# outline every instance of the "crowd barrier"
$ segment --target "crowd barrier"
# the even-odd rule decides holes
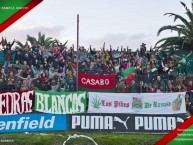
[[[23,92],[4,92],[0,93],[0,133],[13,132],[27,132],[50,131],[62,131],[66,130],[71,131],[114,132],[138,132],[161,133],[165,133],[170,131],[183,122],[186,117],[185,98],[185,92],[160,94],[156,93],[151,95],[146,93],[111,93],[79,92],[55,92],[33,91],[25,91]]]

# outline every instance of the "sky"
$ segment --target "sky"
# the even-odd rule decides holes
[[[46,37],[52,37],[57,39],[64,43],[68,39],[68,48],[74,43],[76,47],[77,29],[77,14],[79,14],[80,20],[80,26],[79,37],[80,46],[88,48],[91,44],[93,48],[100,49],[105,41],[107,50],[111,44],[113,49],[117,49],[117,47],[128,47],[133,50],[139,48],[141,43],[145,43],[147,48],[153,47],[159,39],[173,35],[170,31],[164,32],[157,38],[157,32],[161,26],[174,24],[172,17],[164,16],[165,13],[170,12],[179,14],[185,17],[185,11],[179,0],[45,0],[32,10],[21,18],[0,34],[0,37],[7,37],[8,41],[18,40],[24,43],[26,40],[26,34],[36,37],[38,36],[38,31],[46,35]],[[191,3],[191,0],[181,0],[190,7]],[[176,24],[181,22],[176,21]]]

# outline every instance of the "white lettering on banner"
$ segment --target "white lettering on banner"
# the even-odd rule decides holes
[[[168,120],[168,130],[172,130],[176,128],[176,119],[173,117],[169,117],[167,118]]]
[[[141,128],[143,128],[145,130],[174,130],[172,129],[176,128],[176,118],[174,117],[135,117],[135,129],[138,130]]]
[[[32,100],[30,100],[30,95],[33,95],[33,91],[29,91],[27,92],[22,92],[20,97],[20,94],[16,92],[9,92],[0,94],[0,114],[7,114],[5,115],[14,114],[20,114],[26,112],[32,112],[31,108],[32,104]],[[3,112],[3,107],[6,107],[6,112]]]
[[[44,120],[46,119],[42,116],[40,119],[40,121],[36,120],[33,120],[29,121],[30,117],[22,117],[18,119],[20,120],[16,121],[15,120],[13,121],[0,121],[0,130],[8,130],[23,129],[33,129],[31,130],[35,129],[40,128],[38,129],[45,128],[53,128],[55,119],[55,116],[52,116],[51,119]]]
[[[97,80],[93,79],[90,79],[82,78],[81,81],[83,84],[96,85],[101,85],[101,86],[105,85],[109,85],[110,82],[109,79],[95,79]]]
[[[82,129],[113,129],[113,117],[111,116],[85,116],[73,115],[72,118],[72,129],[76,129],[79,125],[81,128]]]
[[[91,120],[93,120],[93,122],[91,124],[91,129],[97,129],[104,128],[103,125],[103,117],[101,116],[91,116]],[[99,123],[99,121],[100,121],[100,122]]]
[[[82,98],[85,98],[85,93],[80,94],[74,93],[73,93],[66,95],[53,95],[42,93],[36,92],[36,111],[44,112],[48,113],[63,114],[69,114],[73,113],[84,112],[84,103],[82,102],[81,101]],[[49,103],[50,102],[52,103]]]

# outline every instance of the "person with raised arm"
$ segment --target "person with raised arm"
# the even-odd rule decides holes
[[[32,82],[33,81],[37,79],[38,77],[39,79],[40,74],[38,71],[38,76],[37,74],[35,78],[32,78],[30,74],[27,75],[27,78],[25,78],[21,76],[20,75],[22,70],[20,70],[19,69],[18,74],[15,75],[25,81],[26,84],[29,89],[30,89]]]
[[[15,51],[11,52],[12,46],[13,46],[15,42],[15,38],[12,43],[9,42],[7,43],[6,37],[4,41],[5,42],[4,55],[4,66],[3,64],[6,74],[8,71],[8,66],[9,66],[12,59],[11,57],[14,52],[15,54]]]
[[[186,55],[184,54],[182,54],[182,57],[175,55],[177,57],[181,59],[181,63],[184,71],[187,76],[187,69],[186,71],[187,65],[187,59],[192,53],[192,51],[190,51],[190,53]]]

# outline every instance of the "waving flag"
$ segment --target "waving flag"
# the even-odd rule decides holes
[[[76,70],[77,68],[75,64],[71,63],[71,67],[74,73],[75,71],[76,73]]]
[[[133,72],[135,68],[133,67],[129,67],[129,68],[122,71],[122,76],[126,81],[126,83],[130,83],[132,80],[132,72]]]

